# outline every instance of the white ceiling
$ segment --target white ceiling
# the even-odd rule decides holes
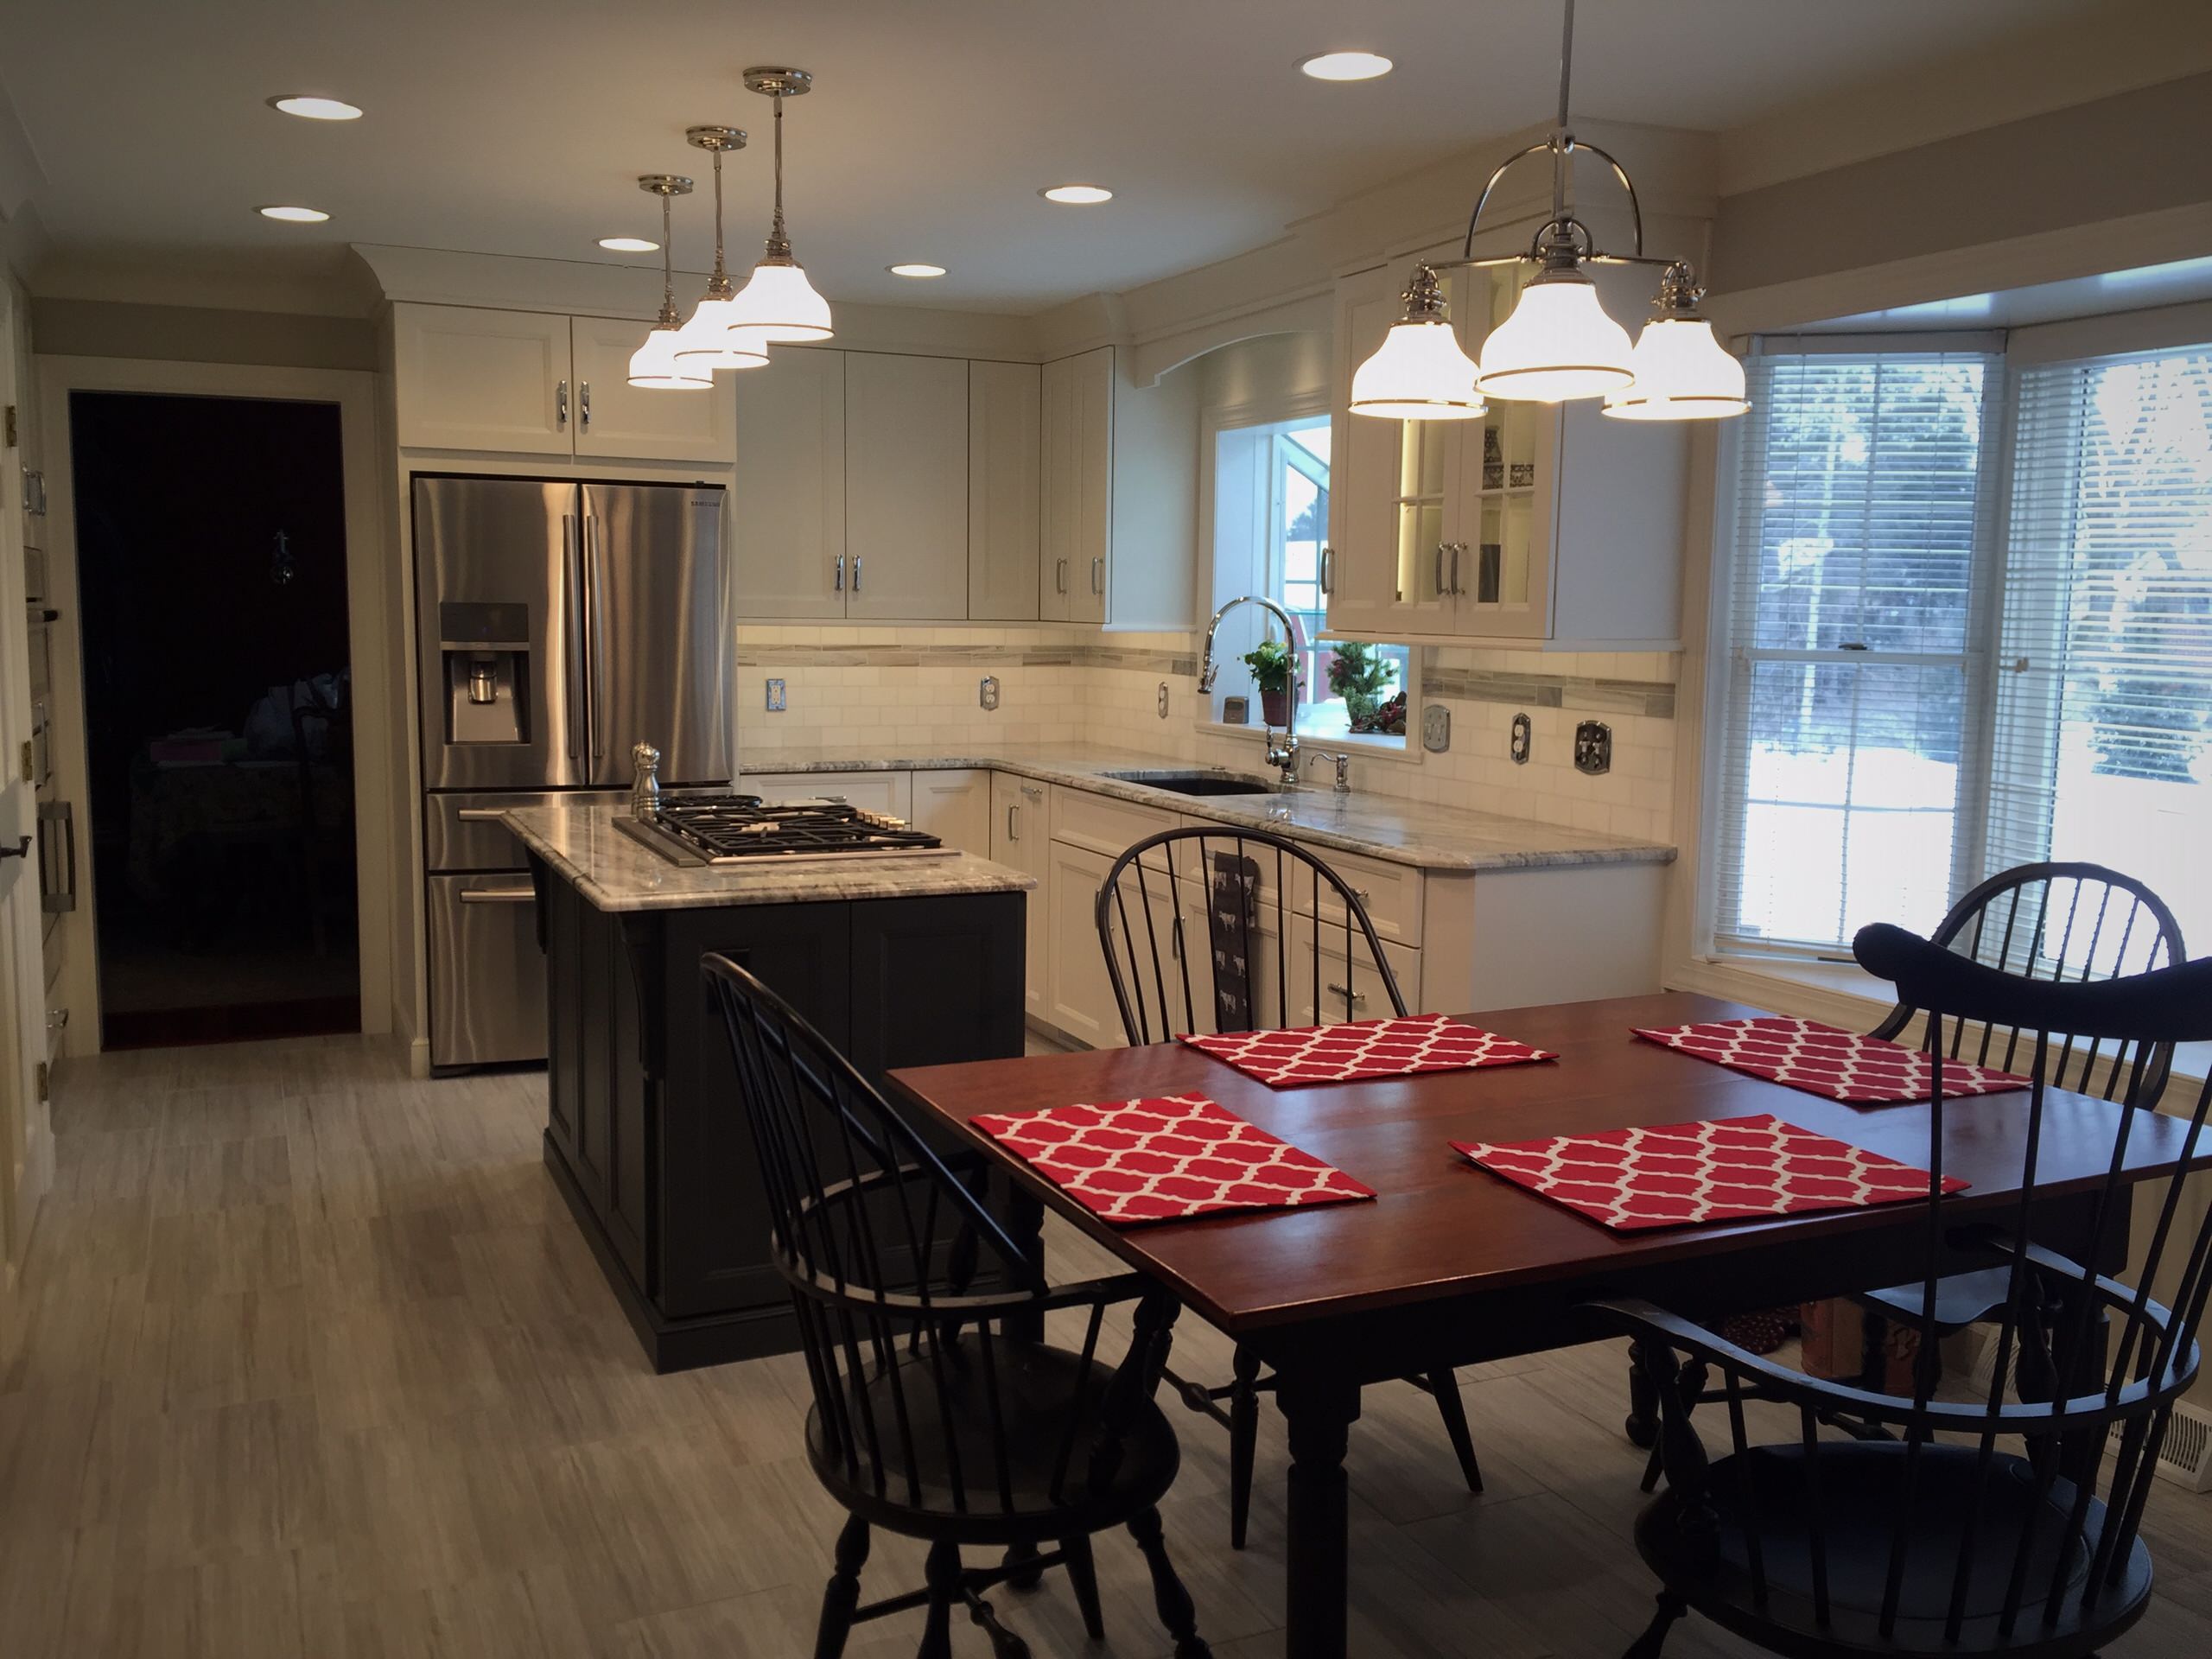
[[[1269,242],[1293,220],[1491,135],[1547,118],[1555,93],[1558,9],[1529,0],[359,0],[339,6],[285,0],[12,0],[0,20],[0,76],[47,178],[38,208],[59,251],[75,261],[145,262],[152,300],[164,264],[304,277],[335,271],[352,241],[605,261],[597,237],[658,233],[656,207],[632,183],[641,171],[696,172],[703,192],[678,205],[677,263],[707,263],[706,156],[683,144],[687,124],[732,121],[755,140],[728,165],[731,263],[749,265],[767,219],[769,105],[739,85],[748,64],[790,62],[814,71],[817,90],[786,111],[788,213],[798,253],[830,297],[1031,311],[1087,292],[1118,290]],[[1574,108],[1584,115],[1714,131],[2088,10],[2095,0],[1854,0],[1845,5],[1751,0],[1583,0],[1578,23]],[[1299,58],[1347,45],[1385,52],[1399,67],[1379,82],[1326,86],[1294,73]],[[367,109],[362,122],[321,124],[274,113],[264,99],[292,91],[338,95]],[[1069,180],[1110,185],[1118,200],[1100,209],[1055,207],[1033,193]],[[322,207],[332,222],[303,229],[262,221],[251,210],[270,201]],[[884,274],[893,260],[933,260],[953,275],[925,284]]]

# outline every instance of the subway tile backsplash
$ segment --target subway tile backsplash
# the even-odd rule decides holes
[[[747,624],[737,631],[741,747],[747,766],[772,766],[774,751],[838,746],[955,749],[1091,742],[1160,757],[1262,769],[1259,728],[1233,734],[1198,726],[1197,633],[1103,633],[1085,625],[1034,625],[886,627]],[[1424,651],[1423,694],[1413,706],[1441,702],[1452,713],[1452,748],[1412,760],[1362,754],[1352,768],[1356,788],[1664,842],[1670,839],[1677,658],[1669,653],[1570,653],[1439,646]],[[1584,718],[1604,719],[1613,729],[1612,770],[1592,778],[1572,765],[1573,728]],[[1508,734],[1515,713],[1530,714],[1534,753],[1525,766],[1509,759]],[[788,709],[762,712],[766,678],[786,681]],[[978,682],[987,673],[1000,680],[1000,708],[979,707]],[[1157,687],[1169,684],[1169,717],[1158,716]]]

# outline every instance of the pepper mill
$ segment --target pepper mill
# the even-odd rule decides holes
[[[648,743],[641,741],[634,745],[632,752],[634,771],[632,791],[632,816],[642,823],[658,817],[661,791],[656,771],[662,758],[660,751]]]

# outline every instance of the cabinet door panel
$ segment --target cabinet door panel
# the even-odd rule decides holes
[[[1074,359],[1075,377],[1072,400],[1073,446],[1071,487],[1074,516],[1070,573],[1069,619],[1102,624],[1106,617],[1112,534],[1116,356],[1111,346],[1097,348]]]
[[[745,774],[738,779],[738,789],[772,802],[824,799],[903,819],[912,817],[911,774],[904,771],[771,773]]]
[[[948,846],[983,857],[991,856],[990,772],[980,769],[922,770],[911,773],[912,822],[916,828],[934,836]]]
[[[1040,532],[1039,555],[1039,616],[1042,620],[1064,620],[1070,617],[1075,583],[1077,493],[1075,486],[1077,442],[1074,359],[1045,363],[1040,371]]]
[[[1405,423],[1350,412],[1348,403],[1351,375],[1381,343],[1399,310],[1396,268],[1387,267],[1348,279],[1339,287],[1337,307],[1337,414],[1332,421],[1337,459],[1331,470],[1331,569],[1327,619],[1331,629],[1373,634],[1393,626],[1402,575],[1397,521],[1401,440]]]
[[[1095,898],[1111,861],[1107,856],[1055,842],[1051,847],[1049,945],[1051,959],[1047,1020],[1062,1032],[1092,1047],[1121,1047],[1125,1039],[1095,924]]]
[[[1039,619],[1040,446],[1040,374],[1035,365],[977,361],[969,364],[969,616],[973,620],[1027,620]]]
[[[735,465],[734,526],[737,614],[743,619],[842,617],[845,613],[843,563],[847,542],[844,353],[817,347],[779,347],[767,365],[734,375]]]
[[[398,442],[403,447],[567,455],[572,453],[575,410],[569,322],[566,315],[430,305],[404,304],[394,307],[395,374]]]
[[[1027,895],[1025,916],[1025,1010],[1030,1017],[1049,1020],[1051,847],[1047,786],[1012,774],[992,773],[990,857],[1034,877],[1040,885]]]
[[[888,1069],[1020,1056],[1024,1047],[1021,997],[1022,915],[1020,894],[977,894],[952,897],[874,900],[851,905],[852,1062],[866,1076],[875,1079]]]
[[[701,390],[643,390],[629,386],[626,377],[629,359],[650,326],[632,320],[578,317],[572,319],[572,362],[575,378],[575,452],[580,457],[703,461],[728,465],[734,456],[734,397],[727,379]]]
[[[846,614],[858,619],[963,620],[968,613],[969,480],[968,365],[961,360],[852,352],[846,358],[846,431],[847,549],[850,558]]]

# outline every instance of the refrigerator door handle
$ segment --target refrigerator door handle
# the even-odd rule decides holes
[[[567,648],[567,752],[570,761],[581,761],[583,758],[579,747],[579,735],[588,723],[588,707],[586,699],[586,670],[583,644],[583,589],[576,520],[574,514],[562,515],[563,580],[570,599]]]
[[[598,677],[606,655],[598,582],[599,520],[595,514],[586,514],[583,519],[586,681],[586,731],[589,761],[594,769],[603,757],[603,746],[598,723],[601,711]]]

